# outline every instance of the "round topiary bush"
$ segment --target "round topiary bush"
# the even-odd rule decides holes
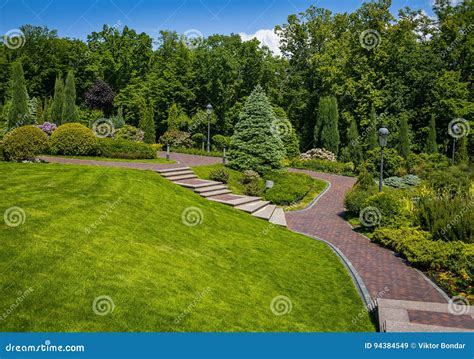
[[[5,159],[12,161],[33,160],[40,154],[48,153],[49,149],[49,140],[46,134],[40,129],[34,126],[22,126],[11,131],[6,134],[3,141],[3,150]]]
[[[63,155],[92,155],[96,154],[97,146],[97,139],[92,130],[78,123],[68,123],[58,127],[51,136],[51,145],[53,153]]]

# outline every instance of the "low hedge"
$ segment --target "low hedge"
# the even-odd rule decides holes
[[[264,179],[274,181],[274,185],[272,188],[265,191],[264,196],[265,200],[270,201],[277,205],[288,206],[298,202],[306,196],[311,190],[314,184],[312,178],[306,174],[283,172],[273,171],[265,174]]]
[[[51,145],[53,154],[65,155],[82,156],[95,155],[97,152],[97,138],[92,130],[79,123],[67,123],[60,126],[51,134]]]
[[[121,139],[101,138],[98,142],[98,151],[99,156],[104,157],[114,158],[133,159],[152,159],[156,158],[156,151],[153,145],[146,144],[142,142],[137,142]]]
[[[290,166],[296,168],[303,169],[307,169],[315,171],[325,172],[344,175],[351,176],[355,176],[355,168],[352,162],[347,163],[335,162],[324,160],[317,159],[305,160],[295,159],[290,162]]]
[[[48,137],[42,130],[35,126],[21,126],[9,132],[4,136],[3,143],[3,154],[6,160],[14,161],[33,160],[39,155],[49,152],[50,145]]]
[[[399,228],[380,228],[375,230],[371,237],[374,242],[379,243],[397,252],[413,265],[423,270],[427,271],[435,277],[439,283],[453,295],[462,294],[473,297],[472,287],[474,271],[474,244],[466,244],[460,241],[445,242],[433,240],[429,233],[417,228],[409,227],[401,227]]]

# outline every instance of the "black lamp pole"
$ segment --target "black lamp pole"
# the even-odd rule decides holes
[[[456,164],[455,163],[455,153],[456,137],[453,136],[452,156],[452,165]],[[455,134],[459,133],[460,129],[458,125],[454,124],[456,125],[452,126],[452,132]]]
[[[383,177],[384,157],[384,148],[386,147],[387,143],[387,139],[389,134],[389,130],[386,128],[380,128],[378,132],[379,136],[379,142],[381,149],[380,173],[379,184],[379,192],[382,192],[383,181]]]

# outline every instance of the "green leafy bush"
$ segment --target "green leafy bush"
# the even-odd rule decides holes
[[[219,151],[223,151],[224,147],[229,148],[230,140],[230,138],[222,135],[217,134],[219,135],[214,135],[212,138],[212,143],[215,148]]]
[[[196,133],[192,135],[191,138],[193,142],[195,147],[197,148],[201,148],[202,144],[205,142],[205,138],[207,138],[201,133]]]
[[[30,160],[34,160],[38,155],[46,153],[49,151],[49,140],[46,134],[42,130],[35,126],[23,126],[12,130],[5,135],[3,141],[3,151],[5,159],[12,161]]]
[[[51,142],[52,152],[55,154],[84,156],[97,154],[97,139],[92,130],[78,123],[67,123],[60,126],[55,130],[51,136]]]
[[[422,153],[420,154],[410,153],[406,162],[406,165],[409,172],[425,178],[431,173],[435,171],[447,169],[449,166],[449,162],[447,157],[443,155],[439,154],[432,154]]]
[[[457,195],[465,195],[469,193],[471,185],[471,182],[468,174],[463,171],[458,167],[449,167],[451,168],[441,171],[437,171],[430,174],[427,180],[428,180],[429,186],[433,189],[435,193],[441,196],[447,195],[448,196],[453,197]]]
[[[344,175],[351,176],[355,176],[355,169],[353,163],[349,162],[347,163],[335,162],[324,160],[315,159],[307,160],[294,159],[289,163],[293,168],[307,169],[315,171],[325,172]]]
[[[262,192],[263,189],[261,184],[260,181],[256,180],[258,181],[254,181],[246,183],[244,187],[244,193],[249,196],[260,196]]]
[[[119,139],[101,138],[98,142],[98,154],[103,157],[117,158],[130,159],[152,159],[156,158],[156,151],[152,145],[147,144],[140,142],[135,142],[123,139]]]
[[[375,193],[375,188],[371,191],[364,190],[354,187],[346,193],[344,201],[344,205],[347,211],[354,215],[358,216],[361,211],[368,206],[368,197]]]
[[[221,182],[227,184],[229,180],[229,172],[224,169],[215,169],[210,172],[209,177],[211,180]]]
[[[393,148],[385,148],[384,153],[384,178],[395,176],[404,176],[407,172],[406,168],[406,164],[404,158],[399,155],[397,151]],[[376,175],[379,171],[380,163],[380,152],[378,149],[367,151],[367,157],[368,161],[371,165],[370,167]]]
[[[372,240],[385,246],[395,251],[400,254],[412,264],[423,270],[426,270],[434,275],[440,283],[454,295],[461,293],[471,293],[474,270],[474,244],[468,244],[458,241],[449,242],[439,241],[433,241],[430,234],[417,228],[407,227],[394,228],[380,228],[375,230],[372,235]]]
[[[257,182],[260,181],[261,177],[260,176],[256,171],[251,170],[247,170],[243,172],[243,176],[242,183],[244,184],[248,184],[257,181]]]
[[[462,196],[452,197],[445,195],[434,197],[422,197],[418,200],[416,208],[416,214],[419,225],[424,229],[430,232],[434,238],[446,241],[454,241],[458,240],[467,243],[474,243],[474,199],[472,196],[466,197]]]
[[[127,125],[125,125],[114,133],[114,138],[119,139],[123,139],[137,142],[138,141],[142,142],[144,138],[144,134],[143,131],[133,126]]]
[[[171,148],[179,147],[190,148],[193,146],[193,141],[192,141],[189,133],[177,130],[169,130],[163,134],[160,138],[160,142],[164,145],[169,144]]]
[[[383,180],[383,184],[394,188],[406,188],[407,186],[403,178],[395,176],[393,176]]]
[[[376,208],[380,211],[381,215],[380,222],[380,226],[397,226],[401,224],[407,222],[403,220],[405,220],[409,213],[406,211],[404,209],[400,194],[396,191],[383,191],[385,192],[376,193],[369,197],[366,202],[367,206]]]
[[[314,185],[311,177],[305,174],[275,171],[267,172],[263,179],[270,180],[274,181],[274,186],[271,188],[266,190],[264,194],[265,199],[277,205],[281,205],[288,206],[298,202],[305,197],[306,194],[310,192]]]

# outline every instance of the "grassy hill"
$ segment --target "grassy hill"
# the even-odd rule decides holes
[[[0,331],[370,331],[374,329],[347,272],[334,253],[324,244],[280,228],[224,205],[207,201],[187,190],[170,183],[151,171],[45,164],[15,164],[0,162],[0,214],[15,205],[25,212],[25,223],[13,228],[1,222],[0,230]],[[182,213],[189,207],[197,207],[202,214],[202,223],[193,227],[183,224]],[[362,311],[362,319],[353,320]]]

